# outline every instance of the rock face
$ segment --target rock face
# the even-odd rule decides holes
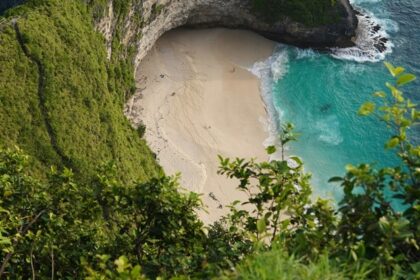
[[[137,50],[134,63],[136,67],[161,35],[170,30],[181,26],[200,27],[218,27],[239,28],[252,30],[270,39],[303,47],[311,47],[321,49],[334,46],[339,47],[348,47],[353,45],[352,38],[355,34],[357,19],[354,11],[347,0],[338,0],[334,11],[338,18],[337,23],[318,27],[308,27],[287,18],[274,23],[269,23],[253,12],[251,0],[133,0],[127,17],[123,22],[122,42],[126,45],[134,46]],[[110,0],[105,14],[97,25],[98,30],[104,34],[107,42],[109,56],[112,52],[111,43],[115,27],[117,23],[115,12],[113,8],[112,0]]]

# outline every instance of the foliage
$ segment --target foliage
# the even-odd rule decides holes
[[[355,260],[361,257],[375,260],[378,269],[386,272],[396,270],[412,271],[419,274],[420,256],[419,251],[420,237],[420,209],[419,205],[420,193],[420,147],[412,144],[409,136],[410,128],[414,128],[420,124],[420,113],[410,99],[404,96],[401,87],[415,79],[414,75],[405,72],[405,68],[392,66],[389,62],[385,64],[395,80],[395,84],[385,83],[390,92],[381,91],[374,93],[380,104],[370,103],[362,104],[359,114],[365,116],[373,114],[382,121],[395,133],[385,144],[386,149],[394,150],[397,155],[401,160],[401,166],[383,168],[378,170],[367,164],[357,166],[347,165],[347,175],[343,178],[334,178],[333,181],[340,181],[344,191],[344,197],[340,204],[340,211],[342,216],[339,227],[339,234],[342,239],[341,248],[350,252]],[[371,107],[367,111],[365,107]]]
[[[312,280],[325,279],[323,280],[365,279],[370,268],[368,264],[361,267],[356,271],[347,271],[333,260],[327,255],[321,255],[314,261],[307,263],[303,261],[295,256],[287,254],[281,247],[275,245],[271,250],[258,252],[248,258],[238,266],[235,272],[226,275],[219,279],[265,280]]]
[[[336,218],[333,210],[327,201],[320,199],[314,204],[310,203],[311,188],[309,184],[310,175],[304,173],[302,161],[297,157],[284,158],[284,147],[291,141],[295,140],[297,136],[291,124],[285,124],[279,141],[282,152],[282,159],[268,162],[256,163],[252,160],[248,161],[237,159],[233,163],[228,159],[220,158],[221,162],[220,173],[239,180],[238,189],[248,194],[248,200],[241,204],[248,208],[238,210],[236,206],[240,203],[236,201],[228,218],[232,225],[234,225],[241,231],[251,234],[250,240],[256,240],[263,244],[270,244],[281,239],[284,245],[295,253],[301,253],[308,256],[318,256],[327,245],[334,243],[331,239],[336,225]],[[274,154],[276,150],[275,146],[267,148],[268,154]]]
[[[100,209],[92,202],[93,192],[86,189],[78,188],[72,180],[73,173],[67,169],[60,173],[52,170],[48,185],[43,184],[24,173],[28,163],[28,157],[23,155],[20,151],[2,150],[0,154],[0,192],[1,196],[0,205],[2,210],[1,221],[2,242],[1,251],[2,264],[0,274],[6,273],[8,278],[19,276],[28,278],[37,271],[37,275],[52,275],[63,276],[62,272],[68,270],[67,274],[78,275],[77,265],[79,257],[85,254],[89,255],[105,236],[103,232],[98,231],[98,226],[86,221],[97,219]],[[75,203],[81,201],[85,203]]]
[[[0,129],[0,143],[9,147],[17,144],[33,157],[34,163],[31,167],[38,177],[45,177],[49,166],[53,165],[72,169],[78,179],[89,180],[93,178],[97,162],[115,160],[119,174],[126,182],[139,179],[145,181],[161,172],[144,140],[141,139],[123,115],[122,108],[126,97],[132,93],[134,86],[133,67],[127,50],[115,42],[111,60],[107,60],[103,37],[95,31],[92,23],[93,3],[90,7],[81,1],[33,0],[16,9],[8,11],[7,23],[2,26],[0,34],[0,118],[2,125]],[[18,18],[14,26],[11,18]],[[94,0],[98,4],[102,2]]]
[[[337,21],[337,10],[340,5],[336,5],[336,1],[326,0],[254,0],[252,2],[254,10],[264,16],[269,22],[274,22],[286,17],[292,18],[291,19],[309,26],[316,26],[334,23]]]
[[[6,12],[0,23],[0,138],[2,146],[20,145],[26,152],[16,149],[0,149],[0,275],[10,279],[45,278],[130,279],[184,277],[207,279],[219,275],[222,270],[234,271],[228,277],[246,279],[270,279],[295,274],[297,279],[320,278],[355,279],[388,277],[414,279],[420,275],[419,225],[420,147],[411,142],[411,134],[419,122],[420,115],[415,104],[404,95],[401,88],[415,79],[414,75],[405,72],[404,68],[385,64],[396,82],[386,84],[389,92],[379,91],[374,94],[378,101],[363,104],[358,113],[363,116],[377,116],[395,132],[385,145],[386,149],[394,151],[401,160],[401,166],[377,169],[372,165],[347,166],[345,177],[335,177],[330,180],[341,183],[344,197],[336,209],[324,200],[311,201],[310,174],[305,174],[302,161],[297,157],[284,157],[284,146],[298,138],[291,125],[286,123],[280,136],[281,159],[258,163],[254,160],[221,158],[220,173],[239,180],[238,189],[249,195],[247,201],[233,203],[230,214],[205,228],[195,212],[202,208],[199,195],[180,190],[176,177],[164,177],[141,136],[144,132],[144,127],[134,131],[122,114],[123,102],[134,90],[133,67],[131,61],[133,49],[121,43],[124,25],[132,0],[113,0],[116,17],[109,61],[104,46],[104,38],[93,30],[93,21],[99,21],[106,11],[107,0],[70,1],[48,0],[30,0],[23,5]],[[254,8],[273,22],[286,16],[310,26],[334,22],[335,1],[317,0],[274,1],[270,0],[254,0]],[[164,7],[156,4],[152,11],[158,15]],[[267,152],[274,155],[277,147],[268,147]],[[114,162],[97,167],[98,162]],[[137,15],[140,29],[143,20]]]
[[[101,194],[98,198],[106,218],[115,230],[114,232],[116,242],[111,251],[128,254],[129,259],[141,264],[146,274],[150,276],[182,274],[192,273],[197,267],[201,267],[201,260],[203,253],[203,245],[205,238],[201,223],[195,214],[195,210],[200,208],[201,203],[197,194],[193,193],[181,194],[178,190],[178,184],[176,178],[169,178],[153,179],[149,182],[142,184],[137,184],[128,189],[115,185],[113,181],[106,177],[102,177],[97,187]]]
[[[140,138],[143,138],[145,134],[146,130],[146,126],[144,124],[140,124],[137,129],[138,134]]]
[[[72,172],[66,168],[61,172],[52,170],[47,183],[42,183],[26,174],[28,159],[21,151],[3,150],[0,153],[0,219],[0,241],[2,265],[0,273],[10,278],[17,276],[28,279],[33,274],[41,278],[53,275],[59,278],[71,277],[76,278],[82,277],[80,257],[86,262],[95,264],[95,255],[109,255],[114,260],[124,253],[130,262],[143,265],[144,272],[150,276],[163,275],[186,274],[198,271],[205,257],[204,246],[206,240],[201,223],[194,212],[200,205],[199,197],[192,193],[179,193],[176,178],[159,178],[146,183],[138,183],[128,186],[122,185],[114,178],[115,170],[111,164],[102,167],[93,185],[79,185],[75,183]],[[94,269],[103,267],[99,264]]]
[[[255,163],[254,160],[246,161],[243,159],[237,159],[234,161],[220,157],[220,168],[219,173],[224,174],[231,178],[239,179],[239,183],[238,189],[244,192],[248,195],[248,200],[242,203],[242,205],[252,205],[252,210],[248,211],[244,210],[234,211],[230,219],[243,223],[243,230],[254,234],[257,240],[261,240],[268,237],[264,233],[269,233],[271,242],[283,228],[287,228],[291,224],[299,223],[302,208],[308,203],[308,199],[311,191],[309,185],[310,176],[303,173],[303,166],[301,161],[298,157],[291,158],[292,164],[285,160],[259,163]],[[290,131],[294,128],[290,125],[286,125],[282,134],[287,136],[281,143],[283,149],[284,145],[294,137]],[[280,219],[285,213],[291,219]],[[275,153],[274,147],[270,147],[270,152]],[[291,135],[290,138],[286,135]]]
[[[29,157],[25,155],[18,149],[0,150],[0,256],[1,262],[0,275],[9,279],[37,277],[41,278],[53,275],[58,278],[119,279],[138,279],[143,274],[150,278],[188,275],[200,278],[207,278],[219,274],[222,269],[230,269],[246,255],[251,252],[252,245],[233,229],[227,230],[220,224],[213,225],[206,231],[196,212],[201,206],[200,197],[194,193],[180,191],[176,177],[164,177],[156,178],[144,183],[123,184],[117,179],[115,166],[111,163],[103,165],[97,171],[96,179],[90,184],[76,183],[73,173],[68,169],[59,171],[52,167],[46,182],[41,182],[28,174]],[[117,268],[109,260],[118,259]],[[143,267],[140,275],[139,266]]]
[[[99,270],[97,271],[93,269],[87,264],[85,264],[85,268],[87,272],[86,280],[100,280],[104,279],[125,280],[146,280],[145,276],[141,274],[141,266],[137,265],[133,267],[125,256],[120,257],[112,263],[109,260],[110,257],[106,255],[97,256],[99,263]]]
[[[249,240],[247,232],[239,230],[235,223],[228,219],[224,218],[209,226],[207,237],[207,241],[205,245],[205,249],[207,253],[206,259],[206,263],[202,272],[196,276],[207,279],[219,274],[225,270],[233,270],[236,264],[253,252],[253,241]]]
[[[387,277],[402,277],[402,270],[406,279],[414,279],[420,275],[420,257],[419,253],[420,231],[419,208],[420,189],[420,147],[411,143],[409,135],[410,128],[419,125],[420,114],[413,103],[401,92],[401,87],[415,80],[414,74],[405,73],[405,69],[386,63],[387,67],[396,80],[396,84],[387,83],[390,94],[381,91],[374,94],[381,101],[379,106],[372,102],[363,104],[358,113],[363,116],[374,114],[388,125],[396,133],[385,143],[385,148],[394,150],[401,161],[401,166],[383,168],[378,170],[366,163],[357,166],[347,165],[347,174],[343,177],[333,177],[330,182],[340,182],[343,189],[343,197],[336,212],[324,199],[311,202],[310,195],[309,176],[304,174],[301,161],[296,157],[259,163],[242,159],[231,160],[220,157],[221,164],[220,173],[239,180],[238,189],[248,194],[248,200],[242,205],[252,205],[252,210],[243,210],[233,207],[228,219],[240,230],[252,234],[250,239],[259,241],[260,245],[268,249],[275,244],[279,244],[285,253],[294,254],[309,264],[318,261],[319,255],[328,254],[334,262],[352,275],[358,272],[361,267],[368,266],[369,270],[364,270],[365,276],[380,279]],[[281,148],[284,152],[284,145],[295,138],[290,125],[286,125],[280,137]],[[275,147],[270,147],[266,150],[271,154],[275,152]]]

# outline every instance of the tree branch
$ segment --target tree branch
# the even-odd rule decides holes
[[[46,211],[47,210],[43,210],[35,216],[29,224],[18,232],[22,237],[26,235],[27,231],[30,229],[33,224],[37,222],[37,221]],[[13,254],[13,252],[9,252],[5,257],[2,264],[0,268],[0,278],[4,273],[5,269]],[[17,244],[18,240],[17,238],[16,238],[13,243],[13,247],[14,246]]]

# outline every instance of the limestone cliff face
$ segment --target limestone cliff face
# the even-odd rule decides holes
[[[333,46],[346,47],[353,45],[352,38],[354,36],[357,25],[357,20],[354,11],[347,0],[338,0],[335,10],[339,20],[334,24],[317,27],[308,27],[287,18],[274,23],[269,23],[265,21],[252,10],[251,0],[132,0],[128,14],[124,19],[117,20],[112,0],[110,0],[104,15],[97,25],[98,30],[103,33],[107,41],[108,54],[112,53],[111,44],[115,32],[116,24],[120,24],[120,37],[124,45],[133,47],[137,50],[134,61],[136,67],[161,35],[170,30],[181,26],[202,27],[217,27],[240,28],[252,30],[270,39],[303,47],[324,48]]]

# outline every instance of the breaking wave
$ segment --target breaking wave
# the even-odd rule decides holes
[[[273,94],[273,88],[276,82],[287,74],[289,65],[289,55],[286,47],[282,45],[278,45],[273,55],[263,61],[257,62],[248,70],[260,79],[260,87],[261,95],[265,104],[268,115],[267,129],[268,129],[269,136],[264,143],[264,146],[277,145],[278,137],[279,122],[282,118],[282,109],[274,105]],[[279,157],[276,153],[273,157]]]
[[[332,48],[331,51],[334,58],[346,60],[351,60],[359,62],[375,62],[384,60],[386,55],[392,52],[393,44],[391,41],[387,30],[396,28],[394,22],[387,20],[382,20],[377,18],[371,13],[365,10],[361,12],[358,12],[357,16],[359,21],[358,27],[356,31],[355,46],[347,48]]]

